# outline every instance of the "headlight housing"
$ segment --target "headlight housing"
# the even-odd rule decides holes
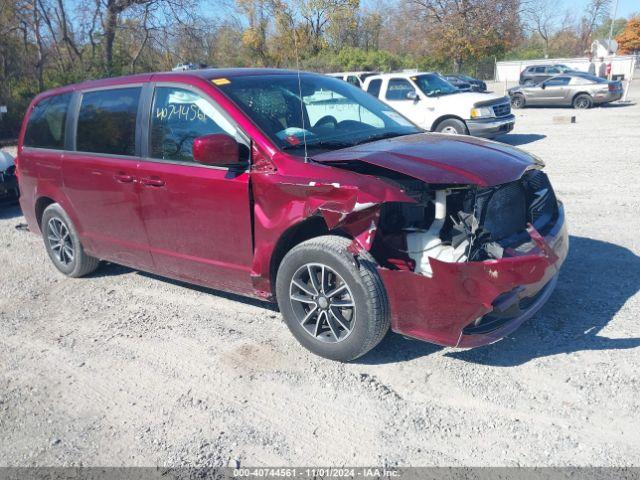
[[[495,116],[492,107],[475,107],[471,109],[470,117],[473,119],[492,118]]]

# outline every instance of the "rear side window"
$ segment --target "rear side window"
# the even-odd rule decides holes
[[[367,88],[367,92],[372,95],[376,97],[379,97],[379,95],[381,87],[382,80],[380,79],[373,79],[375,80],[371,80]]]
[[[141,88],[136,86],[135,88],[122,88],[88,92],[83,93],[78,119],[76,142],[77,151],[131,156],[135,155],[135,137],[136,119]]]
[[[386,95],[386,100],[408,100],[407,95],[413,91],[415,94],[415,89],[409,81],[405,79],[399,78],[389,79]]]
[[[532,71],[535,73],[545,73],[545,67],[535,67]]]
[[[351,84],[357,87],[360,87],[360,82],[357,76],[351,75],[347,77],[346,81]]]
[[[151,136],[150,149],[151,157],[155,159],[173,160],[189,162],[193,160],[192,148],[195,138],[210,134],[225,133],[237,137],[237,132],[235,128],[212,104],[209,100],[194,92],[185,89],[170,87],[157,87],[155,92],[151,115]]]
[[[72,94],[70,93],[45,98],[35,106],[28,120],[24,141],[24,146],[43,148],[47,148],[60,150],[64,149],[66,115],[68,107]]]

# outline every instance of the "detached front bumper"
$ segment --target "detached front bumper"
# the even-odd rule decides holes
[[[511,114],[504,117],[496,118],[469,120],[466,121],[470,135],[479,137],[490,138],[505,134],[513,130],[515,123],[515,115]]]
[[[503,259],[479,262],[449,263],[432,260],[433,277],[427,277],[410,272],[380,268],[379,271],[387,291],[391,313],[391,327],[393,331],[411,337],[442,345],[469,348],[493,343],[517,329],[523,322],[530,318],[542,307],[553,291],[559,270],[567,255],[569,243],[562,205],[559,205],[559,212],[555,225],[543,239],[535,230],[531,230],[531,241]]]

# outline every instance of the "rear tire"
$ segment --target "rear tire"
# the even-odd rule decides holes
[[[511,100],[511,104],[514,109],[519,109],[524,108],[525,104],[526,106],[526,101],[524,96],[520,94],[514,94]]]
[[[448,134],[461,135],[468,135],[468,130],[466,124],[462,121],[454,118],[450,118],[439,122],[435,129],[436,133],[437,132]]]
[[[593,105],[593,101],[590,95],[586,94],[578,94],[573,100],[573,108],[578,109],[590,109]]]
[[[84,276],[96,270],[99,265],[99,259],[92,257],[85,253],[76,229],[68,215],[59,204],[55,203],[48,206],[43,213],[41,223],[41,228],[46,250],[55,267],[62,273],[67,276],[75,278]]]
[[[377,263],[366,251],[356,257],[347,250],[352,240],[343,237],[328,235],[307,240],[291,249],[283,259],[278,270],[276,282],[277,301],[285,322],[294,336],[305,348],[322,357],[344,362],[353,360],[365,354],[380,342],[389,329],[388,310],[386,292],[376,269]]]

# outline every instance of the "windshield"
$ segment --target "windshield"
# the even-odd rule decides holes
[[[452,94],[460,92],[457,88],[440,76],[436,74],[424,74],[411,77],[411,78],[418,86],[427,97]]]
[[[280,148],[302,156],[305,138],[309,150],[330,150],[352,146],[380,139],[422,132],[418,127],[383,103],[360,89],[338,79],[312,74],[301,74],[299,83],[297,74],[246,76],[211,80]]]

